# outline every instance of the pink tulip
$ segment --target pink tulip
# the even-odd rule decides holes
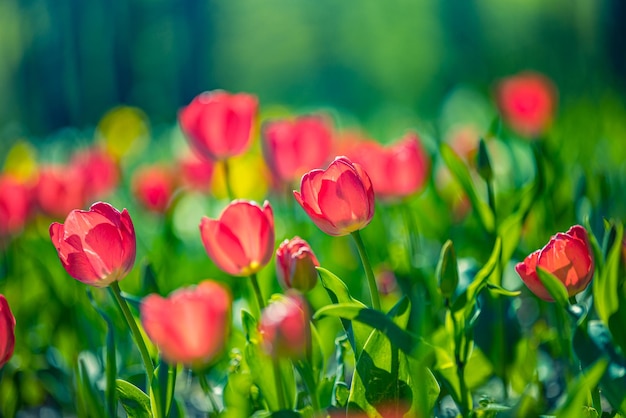
[[[283,356],[295,358],[304,356],[306,352],[306,348],[311,337],[308,311],[306,303],[300,295],[295,292],[288,292],[286,296],[278,300],[274,301],[263,310],[259,325],[259,330],[262,336],[262,347],[267,354],[276,357],[283,357]]]
[[[222,352],[226,344],[230,323],[232,298],[228,290],[218,283],[207,280],[194,287],[178,289],[166,298],[153,294],[144,298],[140,306],[141,322],[147,334],[151,340],[159,349],[165,359],[171,363],[180,363],[192,367],[201,367],[206,365]]]
[[[319,264],[318,260],[307,242],[299,237],[296,236],[290,240],[286,240],[282,242],[276,252],[276,269],[278,280],[281,285],[284,289],[295,289],[304,292],[308,292],[314,287],[317,282],[317,272],[316,268]]]
[[[99,202],[92,205],[89,211],[73,210],[67,217],[64,224],[52,223],[49,230],[52,242],[57,250],[61,263],[70,276],[86,284],[96,287],[104,287],[125,277],[133,267],[136,253],[136,241],[134,228],[130,217],[126,209],[120,212],[108,203]]]
[[[41,210],[46,214],[60,219],[73,209],[85,207],[87,203],[86,198],[86,191],[87,185],[85,177],[80,169],[72,165],[48,165],[40,168],[38,180],[35,192],[38,204]]]
[[[188,153],[188,154],[179,159],[180,174],[181,182],[187,188],[200,192],[207,193],[211,188],[214,168],[214,164],[212,161],[201,158],[192,153]]]
[[[203,217],[200,224],[200,231],[202,240],[208,255],[220,269],[231,275],[238,276],[247,276],[257,272],[271,260],[274,247],[274,223],[273,212],[269,202],[265,201],[263,208],[253,201],[235,200],[227,206],[218,219],[211,219]]]
[[[221,160],[241,154],[249,147],[257,111],[258,103],[256,96],[242,93],[234,94],[219,90],[209,92],[205,92],[195,97],[191,103],[179,112],[179,122],[183,131],[192,147],[204,157],[213,160]]]
[[[525,137],[535,137],[541,134],[546,130],[553,118],[556,106],[556,89],[550,80],[542,74],[531,72],[523,72],[500,81],[496,87],[496,97],[499,110],[506,123],[510,125],[513,130]]]
[[[31,209],[31,194],[30,190],[26,185],[6,174],[0,175],[0,237],[17,233],[24,227]]]
[[[15,332],[14,332],[16,321],[11,311],[5,296],[0,294],[0,369],[9,361],[13,354],[15,342]]]
[[[588,238],[587,232],[582,226],[574,225],[565,233],[559,233],[552,237],[546,246],[530,254],[524,261],[517,264],[515,269],[529,289],[538,297],[547,301],[554,301],[539,279],[536,271],[536,267],[541,267],[556,276],[566,287],[570,297],[582,292],[588,285],[592,279],[594,272],[594,261]]]
[[[265,158],[272,172],[279,180],[289,183],[301,177],[305,172],[319,167],[327,161],[331,151],[332,141],[332,135],[330,123],[326,118],[317,116],[304,116],[293,120],[279,120],[268,122],[263,128],[263,149]]]
[[[103,150],[95,147],[81,151],[73,155],[72,159],[70,164],[78,168],[84,177],[87,185],[86,194],[88,199],[101,198],[111,193],[117,186],[119,182],[119,170],[116,162],[112,156]]]
[[[430,164],[428,156],[421,146],[418,136],[414,133],[407,133],[400,141],[390,146],[384,146],[374,141],[361,142],[353,145],[352,149],[348,154],[351,160],[362,165],[372,182],[376,195],[384,199],[395,199],[405,197],[417,192],[423,188],[429,175],[430,169]]]
[[[307,173],[302,177],[300,191],[294,191],[295,198],[315,224],[324,232],[333,236],[345,235],[363,228],[368,225],[374,215],[374,193],[370,179],[368,175],[358,163],[352,163],[347,157],[337,157],[326,170],[316,169]]]
[[[132,188],[135,196],[142,206],[153,212],[162,213],[166,211],[168,207],[176,186],[176,180],[170,169],[164,166],[154,165],[155,166],[144,167],[140,169],[133,175],[132,184]]]

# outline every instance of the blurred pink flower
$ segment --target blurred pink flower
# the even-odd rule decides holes
[[[14,331],[16,322],[6,299],[4,295],[0,294],[0,369],[9,361],[13,354],[15,342],[15,331]]]
[[[179,363],[192,367],[202,367],[209,363],[223,351],[227,340],[230,324],[232,298],[228,290],[218,283],[207,280],[194,287],[178,289],[166,298],[153,294],[144,298],[140,306],[141,322],[147,334],[168,362]]]
[[[263,310],[259,324],[259,329],[262,336],[262,340],[261,344],[265,352],[270,355],[276,357],[283,357],[300,358],[304,356],[306,352],[306,346],[310,343],[311,335],[308,310],[305,300],[297,292],[289,291],[285,296],[278,300],[273,301]]]
[[[141,205],[152,212],[163,213],[167,210],[176,187],[176,180],[171,170],[167,167],[160,165],[155,165],[151,166],[146,166],[139,169],[134,174],[132,180],[132,188],[134,195]]]
[[[91,148],[75,153],[72,158],[70,164],[78,168],[85,180],[86,185],[86,197],[88,200],[101,198],[105,197],[113,191],[117,186],[119,182],[119,169],[114,158],[104,150],[96,147]]]
[[[39,208],[47,215],[57,218],[61,218],[71,211],[77,208],[84,208],[87,204],[86,194],[87,180],[79,168],[72,165],[45,165],[40,167],[36,189],[36,197]]]
[[[3,173],[0,177],[0,237],[18,233],[24,226],[31,211],[32,203],[31,189],[25,184],[17,180],[10,175]]]
[[[249,146],[251,139],[257,112],[258,101],[255,96],[243,93],[233,94],[219,90],[204,92],[194,98],[191,103],[179,111],[179,123],[191,146],[204,157],[213,160],[221,160],[244,153]]]
[[[293,120],[276,120],[265,123],[263,130],[263,151],[266,161],[272,172],[280,181],[289,183],[300,178],[307,171],[318,168],[327,161],[330,155],[332,143],[332,127],[329,119],[322,116],[303,116]]]
[[[514,131],[523,136],[532,138],[541,135],[547,128],[553,119],[556,107],[557,95],[556,89],[551,81],[543,75],[538,73],[527,71],[506,78],[498,82],[496,88],[496,96],[497,104],[501,114],[505,121]]]

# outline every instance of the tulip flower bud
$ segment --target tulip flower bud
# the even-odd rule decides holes
[[[13,354],[15,342],[15,337],[14,330],[16,321],[11,311],[5,296],[0,294],[0,368],[9,361]]]
[[[67,217],[64,224],[54,223],[49,227],[50,236],[63,266],[70,276],[86,284],[96,287],[104,287],[115,281],[123,279],[130,271],[134,264],[136,252],[136,240],[134,228],[132,221],[126,209],[120,212],[108,203],[98,202],[91,206],[89,211],[73,210]]]
[[[517,264],[515,269],[529,289],[538,297],[548,302],[554,300],[541,282],[536,272],[537,267],[541,267],[552,274],[564,284],[570,297],[582,292],[592,280],[594,272],[594,261],[586,230],[582,226],[574,225],[565,233],[559,233],[552,237],[546,246],[530,254],[524,261]]]
[[[316,267],[320,265],[315,255],[306,241],[296,236],[290,240],[286,240],[282,242],[276,252],[276,268],[278,280],[281,285],[284,289],[288,289],[292,288],[300,291],[304,293],[309,291],[316,285],[318,276]]]
[[[346,157],[337,157],[326,170],[316,169],[307,173],[302,177],[300,191],[294,191],[295,198],[316,225],[327,234],[334,236],[342,236],[361,229],[368,225],[374,215],[374,193],[370,179],[367,174],[359,164],[353,163]]]
[[[262,335],[262,346],[265,352],[274,357],[285,357],[297,358],[302,357],[306,354],[306,349],[311,337],[308,309],[304,300],[297,292],[288,292],[286,296],[278,300],[274,301],[263,310],[259,326],[259,330]]]
[[[436,271],[436,275],[438,279],[440,290],[443,297],[448,299],[452,297],[459,282],[457,261],[452,241],[448,240],[444,244],[442,248]]]
[[[493,172],[488,151],[485,143],[482,138],[479,142],[479,147],[477,159],[477,170],[482,179],[489,183],[493,178]]]
[[[141,321],[146,332],[151,340],[159,349],[166,360],[172,363],[181,363],[192,368],[205,366],[221,353],[225,346],[230,325],[231,308],[232,298],[228,290],[218,283],[207,280],[194,287],[179,289],[166,298],[153,294],[144,298],[140,306]]]

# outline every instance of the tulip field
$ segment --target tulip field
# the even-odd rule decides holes
[[[559,104],[559,85],[538,71],[524,70],[493,81],[493,95],[483,95],[488,123],[470,120],[463,110],[474,98],[461,97],[431,123],[403,125],[400,135],[373,133],[337,108],[269,110],[254,93],[219,90],[200,92],[176,113],[176,125],[151,127],[140,109],[121,105],[110,110],[89,134],[34,144],[27,139],[15,140],[1,162],[0,189],[0,416],[7,417],[464,417],[626,417],[626,239],[623,226],[626,207],[624,104],[579,105]]]

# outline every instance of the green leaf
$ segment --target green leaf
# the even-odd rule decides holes
[[[440,152],[443,159],[450,171],[463,188],[469,199],[481,223],[487,232],[493,232],[495,228],[495,222],[494,215],[489,206],[482,201],[479,197],[468,169],[461,158],[458,156],[448,144],[442,143],[440,147]]]
[[[251,341],[258,342],[258,335],[257,320],[251,313],[244,309],[241,310],[242,326],[246,337],[246,341],[251,342]]]
[[[403,329],[406,329],[411,313],[411,305],[410,300],[407,296],[403,296],[389,311],[386,315],[393,320],[397,325]]]
[[[322,284],[326,290],[331,300],[334,304],[341,303],[352,303],[360,306],[365,307],[363,303],[353,298],[350,294],[347,287],[344,282],[331,272],[321,267],[317,268]],[[354,323],[342,317],[341,323],[348,337],[348,338],[357,359],[360,354],[364,345],[372,331],[372,328],[360,323]]]
[[[560,407],[556,413],[556,417],[573,417],[580,416],[585,405],[589,392],[595,388],[605,372],[608,366],[608,361],[605,359],[600,359],[582,374],[568,387],[567,396],[564,404]]]
[[[623,397],[626,392],[626,359],[616,351],[609,332],[602,322],[598,320],[592,320],[587,322],[587,327],[578,326],[574,335],[573,342],[573,346],[577,356],[581,360],[581,365],[585,368],[589,367],[594,364],[601,358],[607,359],[609,363],[600,381],[603,396],[607,399],[613,408],[623,414],[626,414],[626,398]]]
[[[175,388],[176,368],[169,364],[161,358],[160,359],[159,364],[155,370],[154,376],[152,380],[152,394],[155,398],[155,405],[158,411],[157,416],[168,416],[169,411],[172,403]]]
[[[609,327],[609,318],[619,310],[619,266],[621,258],[621,254],[623,233],[623,227],[621,223],[613,223],[607,233],[607,238],[605,244],[606,259],[602,269],[593,282],[593,287],[594,303],[596,311],[601,320]],[[623,332],[618,326],[615,332]]]
[[[493,293],[499,294],[504,296],[513,297],[519,296],[522,292],[518,290],[517,291],[513,291],[505,289],[497,285],[491,283],[487,283],[487,288]]]
[[[419,343],[419,339],[413,335],[402,329],[391,319],[387,316],[379,311],[365,307],[352,303],[341,303],[334,305],[328,305],[321,308],[314,314],[313,319],[319,319],[326,316],[337,317],[360,322],[380,331],[389,338],[393,346],[398,348],[410,355]]]
[[[477,273],[472,281],[467,288],[455,301],[452,309],[453,313],[462,310],[464,311],[464,317],[468,319],[474,316],[476,302],[479,292],[487,285],[488,280],[498,264],[502,246],[502,240],[498,237],[495,242],[491,255],[485,264]]]
[[[550,295],[555,302],[564,309],[568,310],[569,304],[568,298],[569,298],[568,292],[564,284],[550,272],[538,266],[536,270],[539,279]]]
[[[357,363],[352,383],[348,405],[349,410],[363,411],[370,416],[390,415],[397,416],[429,416],[438,397],[439,387],[437,382],[429,371],[416,360],[408,357],[392,346],[387,338],[380,331],[374,331],[366,343],[362,354]]]
[[[444,298],[451,298],[455,291],[459,281],[458,268],[456,256],[453,244],[451,240],[447,240],[442,247],[436,270],[436,275],[441,293]]]
[[[96,418],[103,418],[103,414],[104,410],[101,400],[91,382],[90,382],[84,356],[79,356],[78,365],[78,378],[79,382],[78,393],[82,401],[84,407],[89,416],[92,416]]]
[[[132,384],[124,380],[118,379],[116,382],[117,394],[129,418],[152,418],[150,401],[149,396]]]

